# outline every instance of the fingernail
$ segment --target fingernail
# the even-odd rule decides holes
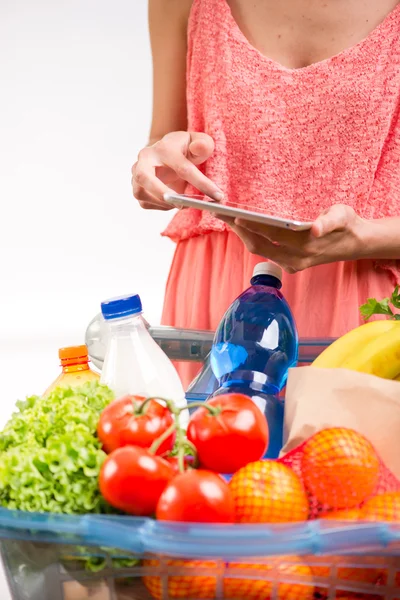
[[[314,230],[314,236],[317,238],[321,237],[323,233],[323,231],[321,227],[316,227]]]
[[[224,198],[224,194],[222,192],[218,191],[213,194],[214,199],[217,201],[222,201]]]

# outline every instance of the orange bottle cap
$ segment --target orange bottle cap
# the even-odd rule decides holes
[[[59,349],[59,357],[61,361],[80,360],[88,360],[88,350],[86,345],[81,345],[79,346],[67,347]]]

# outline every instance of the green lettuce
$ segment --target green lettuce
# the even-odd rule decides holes
[[[79,388],[57,388],[47,397],[42,398],[35,396],[17,404],[18,411],[13,414],[0,436],[0,503],[3,507],[34,512],[47,512],[71,514],[102,513],[111,511],[100,495],[98,484],[99,472],[106,455],[101,448],[101,444],[96,435],[97,426],[100,414],[113,398],[112,391],[96,382],[90,382]]]

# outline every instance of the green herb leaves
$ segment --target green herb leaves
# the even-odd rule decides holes
[[[393,309],[400,309],[400,295],[399,286],[397,286],[390,298],[386,298],[380,301],[373,298],[368,299],[366,303],[360,307],[361,315],[367,320],[374,315],[387,315],[390,319],[399,320],[400,322],[400,313]]]

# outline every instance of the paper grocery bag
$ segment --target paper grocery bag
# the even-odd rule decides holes
[[[315,433],[325,428],[342,426],[356,430],[369,439],[386,465],[396,476],[400,479],[400,382],[387,380],[374,376],[342,369],[323,369],[307,366],[290,370],[286,392],[283,455],[305,441]]]

